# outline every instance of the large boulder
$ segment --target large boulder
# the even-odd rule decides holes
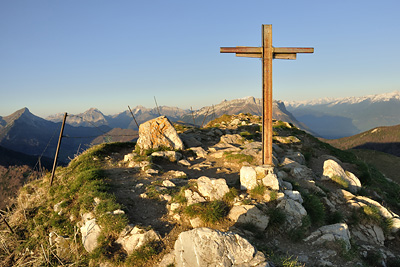
[[[197,179],[198,190],[203,197],[208,197],[211,201],[215,200],[219,200],[223,198],[225,194],[229,192],[229,187],[228,187],[225,179],[219,179],[209,178],[205,176],[203,176]]]
[[[329,159],[325,161],[323,167],[323,173],[321,179],[322,180],[332,180],[336,182],[341,184],[351,192],[353,193],[357,193],[361,188],[361,183],[357,177],[353,174],[350,172],[346,172],[335,160]]]
[[[139,138],[137,141],[137,145],[141,150],[154,149],[160,148],[164,147],[172,149],[180,150],[184,149],[183,143],[172,124],[167,117],[161,115],[160,117],[153,119],[141,124],[139,127]]]
[[[86,251],[91,252],[98,247],[98,237],[100,236],[101,230],[99,226],[96,221],[96,219],[93,214],[89,212],[90,213],[85,213],[82,217],[82,226],[80,229],[82,237],[82,241],[83,245],[86,250]]]
[[[174,247],[175,255],[175,261],[177,267],[189,266],[193,267],[212,266],[241,266],[245,267],[256,266],[265,267],[269,266],[263,254],[259,252],[245,239],[231,232],[223,232],[207,228],[197,228],[192,230],[180,233]]]
[[[152,229],[147,231],[136,226],[134,227],[130,225],[128,225],[121,233],[119,237],[116,241],[116,243],[120,244],[125,250],[128,254],[130,254],[137,249],[146,244],[152,241],[157,241],[161,239],[158,233],[157,233],[153,230]]]

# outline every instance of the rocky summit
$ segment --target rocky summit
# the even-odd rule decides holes
[[[2,224],[0,259],[3,266],[250,266],[400,266],[400,186],[388,179],[374,168],[361,161],[350,152],[334,148],[287,122],[274,121],[273,166],[261,165],[261,118],[250,114],[220,116],[202,128],[178,124],[172,125],[166,117],[157,118],[140,125],[138,143],[113,143],[94,146],[71,161],[66,168],[58,168],[51,188],[48,175],[25,185],[10,209],[2,213],[8,224]]]

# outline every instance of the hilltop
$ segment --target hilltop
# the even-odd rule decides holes
[[[174,125],[185,147],[178,150],[162,147],[158,149],[141,149],[144,138],[136,143],[112,143],[95,146],[72,160],[67,167],[58,167],[53,187],[49,191],[49,175],[24,185],[12,210],[4,215],[15,233],[13,234],[2,224],[2,248],[0,258],[3,266],[28,264],[35,266],[43,265],[96,266],[186,266],[221,264],[225,266],[380,266],[398,266],[400,251],[400,204],[400,186],[386,179],[379,171],[357,158],[353,153],[337,149],[286,122],[274,121],[274,166],[261,166],[260,117],[251,115],[223,115],[208,123],[205,128],[181,125]]]
[[[396,126],[377,127],[353,136],[330,140],[323,140],[326,142],[338,148],[343,149],[366,149],[379,151],[391,154],[400,157],[400,125],[394,125]]]

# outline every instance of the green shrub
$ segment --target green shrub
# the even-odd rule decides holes
[[[273,208],[268,209],[267,214],[269,217],[269,222],[268,226],[271,227],[279,227],[283,225],[286,220],[286,214],[280,209],[275,207]]]
[[[344,217],[342,213],[340,211],[336,211],[332,213],[330,213],[328,214],[327,219],[327,223],[329,224],[333,224],[340,223],[344,221]]]
[[[232,187],[230,189],[229,187],[229,192],[224,195],[223,200],[224,201],[228,204],[232,203],[234,200],[236,196],[237,198],[238,194],[238,190],[236,188]]]
[[[303,205],[307,212],[307,213],[310,217],[312,224],[319,226],[324,224],[326,216],[325,209],[324,205],[323,204],[317,196],[309,194],[304,194],[303,199],[305,200],[304,201]]]
[[[254,188],[250,190],[250,195],[252,198],[256,198],[256,199],[260,198],[264,198],[263,197],[267,189],[264,185],[260,184],[257,184]]]

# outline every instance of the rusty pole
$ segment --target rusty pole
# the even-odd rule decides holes
[[[52,185],[55,173],[55,171],[57,163],[58,156],[61,143],[62,138],[67,115],[65,112],[62,124],[59,138],[57,147],[54,161],[53,166],[52,172],[50,180],[50,188]]]
[[[137,122],[131,109],[129,106],[128,104],[128,106],[129,110],[139,130],[139,126]]]

